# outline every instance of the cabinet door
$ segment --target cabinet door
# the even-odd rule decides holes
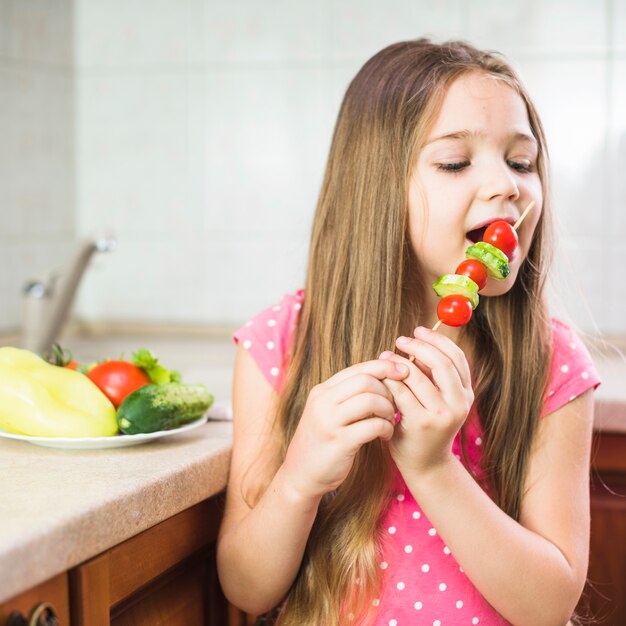
[[[184,564],[173,572],[161,578],[142,593],[138,594],[111,613],[111,626],[136,626],[145,624],[152,626],[184,626],[208,624],[207,583],[206,575],[207,569],[205,560],[200,558]]]
[[[69,626],[70,620],[68,585],[67,573],[64,573],[33,588],[0,605],[0,626],[6,626],[10,613],[17,611],[28,619],[36,607],[43,603],[51,604],[58,618],[59,626]]]
[[[587,585],[579,606],[579,614],[595,626],[621,626],[626,624],[626,435],[613,433],[596,433],[595,437],[592,460],[591,493],[591,526],[590,559]]]
[[[587,614],[582,616],[592,618],[590,622],[597,626],[613,626],[626,625],[626,478],[618,481],[605,478],[601,483],[594,483],[592,490],[592,530],[590,548],[590,562],[588,574],[588,585],[583,598],[583,605],[586,604]]]
[[[72,618],[72,626],[149,625],[223,626],[226,622],[226,604],[218,584],[215,561],[215,543],[223,509],[223,498],[218,496],[197,505],[120,544],[73,570],[70,577]]]

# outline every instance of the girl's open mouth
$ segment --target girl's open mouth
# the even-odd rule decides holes
[[[472,230],[466,233],[466,238],[474,243],[478,243],[478,242],[482,241],[485,232],[488,225],[483,226]]]

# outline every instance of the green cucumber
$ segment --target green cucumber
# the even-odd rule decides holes
[[[478,291],[478,285],[472,279],[465,275],[449,274],[444,274],[433,285],[435,292],[442,298],[452,294],[458,294],[464,296],[471,302],[473,309],[477,308],[479,300]]]
[[[484,265],[490,277],[499,280],[503,280],[509,275],[510,271],[508,261],[508,257],[500,250],[491,244],[484,242],[477,242],[469,247],[466,252],[466,258],[476,259]]]
[[[198,384],[166,383],[168,384],[148,384],[141,387],[126,397],[119,407],[117,413],[117,423],[121,432],[129,435],[154,432],[164,430],[170,430],[196,420],[203,416],[215,399],[204,385]]]

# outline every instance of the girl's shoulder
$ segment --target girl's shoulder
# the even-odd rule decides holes
[[[548,384],[544,401],[543,416],[551,413],[588,390],[597,388],[601,382],[589,351],[581,338],[572,327],[559,319],[552,318],[552,349],[550,369]]]
[[[275,390],[280,391],[284,376],[284,372],[292,336],[298,320],[300,311],[304,300],[304,290],[299,290],[295,292],[284,294],[278,302],[260,311],[236,331],[233,336],[234,341],[245,349],[249,351],[265,377]]]

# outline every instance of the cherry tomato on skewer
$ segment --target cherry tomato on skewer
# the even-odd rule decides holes
[[[518,236],[516,230],[507,222],[501,220],[492,223],[487,228],[483,236],[483,241],[492,245],[499,249],[510,258],[518,244]]]
[[[473,308],[469,299],[459,294],[452,294],[441,299],[437,307],[437,313],[439,320],[446,325],[456,327],[467,324],[471,319]]]
[[[455,274],[467,276],[477,284],[479,290],[483,289],[487,283],[487,272],[485,266],[480,261],[472,259],[465,259],[456,269]]]

